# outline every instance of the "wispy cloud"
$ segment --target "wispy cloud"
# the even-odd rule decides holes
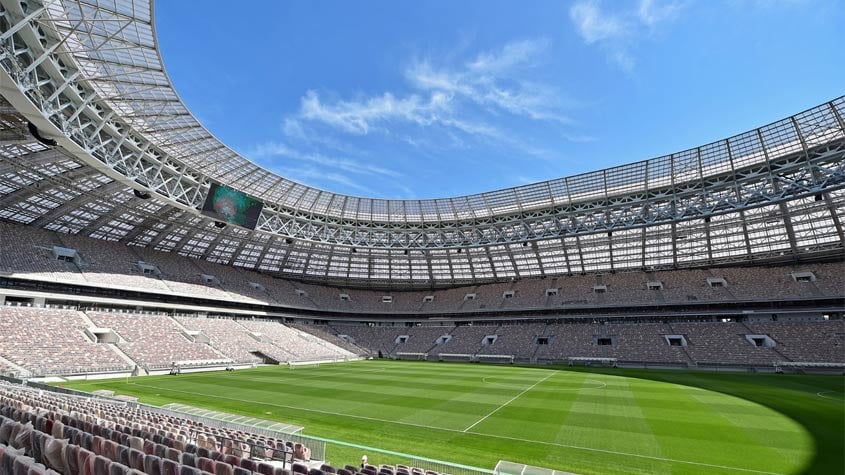
[[[673,0],[640,0],[635,9],[616,11],[604,9],[599,0],[579,0],[569,9],[569,17],[578,34],[587,45],[594,45],[605,51],[607,58],[626,71],[631,71],[635,66],[636,62],[632,49],[643,36],[653,33],[662,25],[671,22],[677,18],[685,6],[685,2]],[[613,3],[614,7],[620,3]]]
[[[260,162],[272,157],[282,157],[300,162],[355,174],[372,175],[379,175],[387,177],[399,177],[403,175],[397,171],[351,159],[330,157],[317,153],[304,152],[292,148],[284,143],[276,142],[267,142],[256,147],[247,154]]]
[[[591,44],[602,41],[610,40],[614,40],[628,34],[629,27],[621,17],[609,14],[601,10],[599,4],[596,0],[586,0],[575,3],[570,9],[570,18],[576,27],[579,34],[587,44]]]
[[[660,24],[665,22],[674,20],[682,10],[684,5],[681,2],[667,1],[662,2],[658,0],[641,0],[639,6],[637,13],[638,17],[642,24],[650,28],[655,28]]]
[[[398,99],[390,92],[361,100],[346,101],[342,100],[331,103],[323,103],[316,91],[308,91],[302,99],[299,115],[301,119],[321,122],[352,134],[365,135],[371,132],[379,123],[395,121],[414,123],[418,125],[428,125],[437,121],[438,115],[448,104],[448,100],[441,94],[433,94],[426,98],[413,94]]]
[[[503,136],[496,123],[505,115],[562,125],[573,123],[561,110],[560,93],[553,87],[536,80],[526,79],[548,46],[547,39],[511,41],[497,50],[483,52],[468,60],[450,65],[440,64],[429,58],[417,59],[410,62],[403,72],[409,88],[405,93],[384,92],[376,95],[347,99],[326,100],[318,91],[310,90],[301,98],[298,112],[284,121],[283,129],[290,138],[305,137],[303,123],[319,124],[347,134],[362,136],[374,133],[390,134],[395,127],[410,126],[437,129],[476,138],[497,139]]]
[[[398,171],[362,161],[349,158],[338,158],[320,153],[300,150],[282,142],[267,142],[245,151],[244,155],[248,156],[261,165],[295,181],[319,188],[333,189],[338,185],[344,187],[346,192],[375,196],[380,193],[361,183],[381,180],[400,192],[408,194],[408,188],[401,181],[404,175]]]
[[[295,181],[305,184],[318,187],[326,187],[327,182],[344,186],[349,190],[354,190],[359,193],[369,196],[374,196],[378,194],[371,188],[363,185],[346,174],[331,172],[309,166],[301,166],[303,167],[285,168],[284,170],[285,176]]]

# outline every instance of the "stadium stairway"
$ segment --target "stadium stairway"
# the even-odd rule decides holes
[[[688,367],[697,367],[697,363],[692,357],[688,350],[685,346],[681,347],[684,357],[686,358]],[[668,330],[668,334],[677,335],[678,333],[672,326],[670,322],[664,322],[665,328],[666,326]]]
[[[794,361],[788,357],[776,347],[767,348],[785,361]],[[749,334],[753,334],[760,333],[752,328],[745,322],[740,322],[744,328],[748,331]],[[782,344],[776,340],[775,341],[777,345]],[[770,335],[769,337],[774,340]]]
[[[733,301],[737,301],[738,299],[735,294],[731,291],[729,282],[727,287],[721,287],[716,289],[717,291],[725,294],[729,297],[728,300]],[[716,273],[713,269],[709,269],[708,274],[713,277],[722,277],[720,274]]]
[[[29,370],[12,362],[11,361],[0,356],[0,366],[6,366],[15,370],[19,376],[26,376],[31,374]]]
[[[188,336],[190,331],[180,323],[175,317],[169,316],[167,319],[171,321],[187,340],[193,342],[194,340]],[[209,339],[208,347],[221,358],[226,359],[230,359],[230,357],[225,354],[219,349],[214,346],[212,337]]]
[[[665,297],[662,289],[658,289],[653,291],[656,297],[656,303],[665,303]],[[649,281],[658,281],[660,280],[653,271],[649,271],[651,272],[647,272],[647,277]]]
[[[532,363],[536,363],[537,361],[538,354],[542,346],[538,344],[535,344],[535,348],[532,354],[530,361]],[[545,325],[540,335],[538,336],[547,336],[548,326],[549,325]]]
[[[89,328],[94,328],[98,327],[98,325],[94,323],[84,311],[80,311],[79,314],[82,319]]]
[[[133,367],[133,368],[137,368],[139,376],[149,374],[147,370],[145,370],[141,364],[130,357],[122,350],[115,344],[110,343],[106,345],[123,360]]]
[[[277,300],[276,300],[268,290],[265,288],[259,293],[268,300],[270,304],[279,305],[283,303]],[[241,278],[242,278],[243,282],[249,282],[255,280],[249,276],[242,270],[235,266],[232,267]]]

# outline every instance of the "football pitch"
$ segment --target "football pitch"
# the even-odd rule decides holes
[[[139,397],[143,403],[162,405],[173,402],[305,426],[304,434],[489,469],[500,459],[583,474],[640,473],[731,473],[740,474],[843,473],[843,437],[845,418],[842,377],[824,376],[599,369],[591,370],[422,362],[364,361],[305,368],[265,367],[231,373],[216,372],[65,383],[66,387],[89,391],[104,389]],[[333,465],[356,464],[364,452],[374,464],[407,462],[395,456],[329,443],[327,458]]]

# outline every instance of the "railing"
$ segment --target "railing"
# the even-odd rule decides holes
[[[443,475],[491,475],[493,470],[472,466],[453,463],[441,460],[393,451],[352,443],[336,440],[317,437],[311,439],[327,442],[326,443],[359,449],[365,453],[374,453],[383,454],[395,460],[402,460],[409,466],[439,473]]]
[[[209,427],[233,430],[256,434],[303,444],[311,450],[312,458],[319,460],[325,460],[326,448],[326,444],[325,440],[310,437],[299,434],[234,422],[225,421],[211,417],[195,415],[185,411],[176,410],[168,408],[143,404],[138,405],[144,409],[152,412],[156,412],[174,417],[195,420]]]

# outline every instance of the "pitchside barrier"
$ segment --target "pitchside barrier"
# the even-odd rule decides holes
[[[101,399],[112,404],[127,405],[158,413],[180,418],[189,418],[200,422],[209,427],[247,432],[306,445],[311,451],[312,458],[316,460],[324,460],[326,452],[326,441],[319,439],[305,436],[300,433],[303,427],[227,414],[176,404],[161,407],[138,403],[133,403],[111,397],[97,396],[90,393],[7,377],[0,378],[13,383],[24,385],[24,389],[32,391],[42,390],[54,392],[84,399]],[[231,420],[224,420],[211,417],[210,414],[229,416]]]
[[[209,427],[223,428],[261,435],[302,444],[307,446],[311,451],[312,458],[316,460],[325,460],[326,448],[326,443],[321,440],[302,435],[303,427],[223,413],[177,404],[169,404],[162,407],[140,404],[144,409],[177,417],[194,419]],[[220,415],[229,420],[219,419],[213,415]]]
[[[420,468],[427,471],[432,471],[444,475],[493,475],[493,470],[477,467],[459,464],[382,449],[341,441],[316,437],[310,437],[314,440],[319,440],[329,444],[355,448],[360,449],[362,454],[368,455],[369,463],[375,465],[386,463],[393,465],[395,463],[403,463],[411,467]],[[382,454],[390,457],[392,463],[380,461],[377,454]],[[339,465],[345,461],[335,461],[335,465]],[[310,447],[307,443],[303,442],[305,445]],[[333,461],[325,461],[329,464]]]
[[[826,373],[835,374],[845,374],[845,363],[817,362],[775,362],[774,364],[775,372],[802,372],[826,374]]]

